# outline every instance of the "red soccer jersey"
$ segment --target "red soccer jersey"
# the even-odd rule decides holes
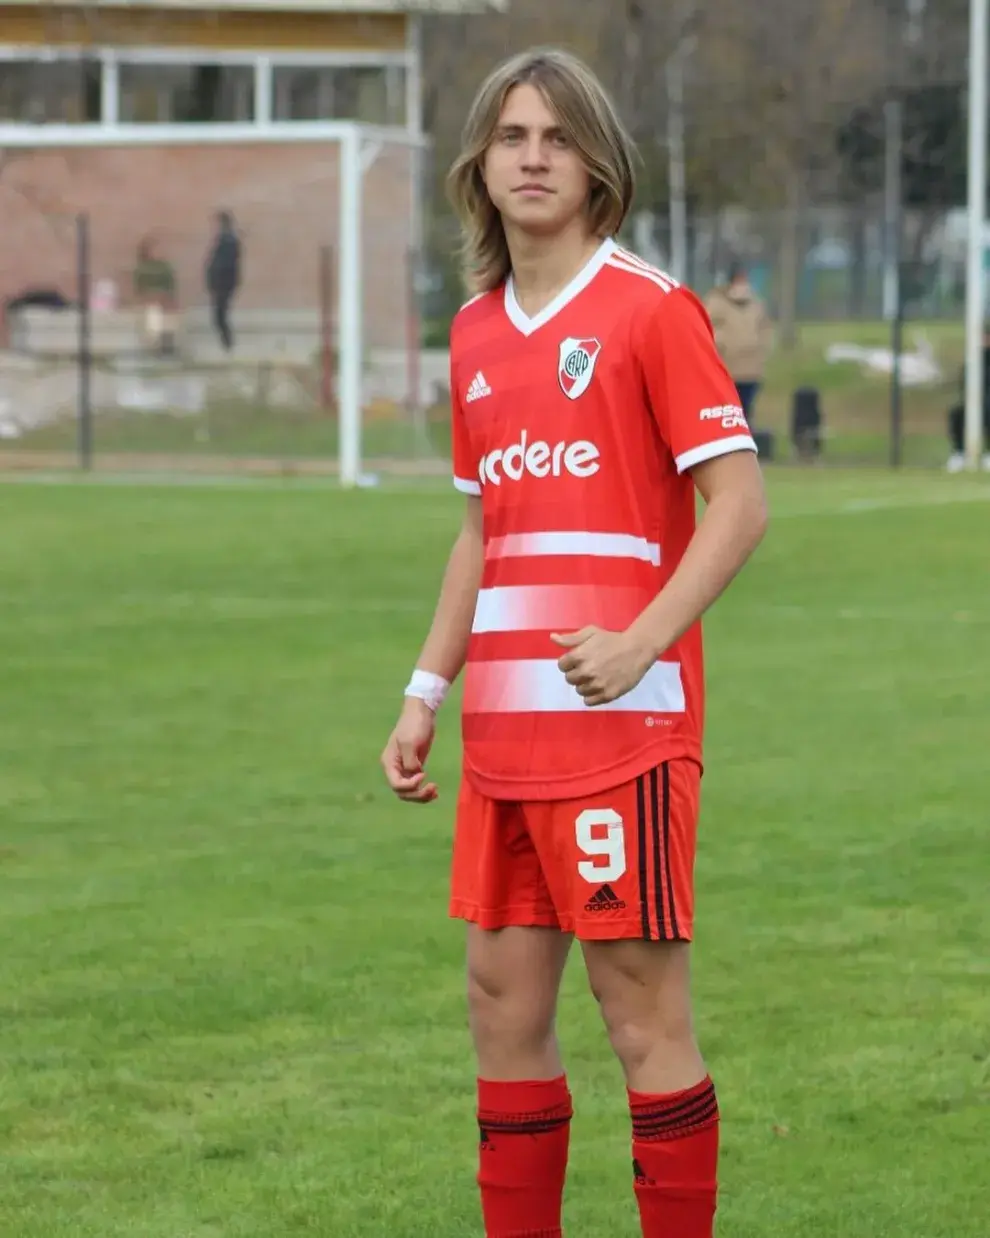
[[[500,800],[562,799],[596,793],[634,778],[664,760],[685,756],[701,761],[704,700],[702,641],[699,623],[672,646],[629,694],[605,706],[587,707],[556,664],[563,651],[550,640],[550,633],[575,631],[589,624],[622,631],[640,614],[673,573],[695,530],[695,495],[688,469],[719,454],[756,449],[733,383],[717,354],[708,315],[692,293],[608,239],[570,285],[534,318],[523,314],[511,284],[469,302],[455,318],[451,336],[454,475],[457,489],[482,498],[485,562],[465,670],[462,728],[466,774],[481,793]]]

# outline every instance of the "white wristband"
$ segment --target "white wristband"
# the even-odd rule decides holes
[[[430,672],[415,669],[403,695],[420,699],[435,713],[442,704],[450,688],[450,682],[440,676]]]

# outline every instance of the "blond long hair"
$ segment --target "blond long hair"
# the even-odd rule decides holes
[[[512,268],[502,220],[488,193],[482,175],[482,161],[494,134],[507,94],[518,85],[531,84],[538,88],[587,168],[593,182],[588,204],[588,223],[593,234],[604,238],[617,232],[629,210],[635,187],[635,149],[609,96],[591,69],[575,56],[557,49],[532,49],[501,63],[482,84],[469,112],[462,135],[462,151],[452,165],[447,178],[448,196],[460,220],[463,233],[462,257],[465,281],[472,293],[491,291],[506,279]]]

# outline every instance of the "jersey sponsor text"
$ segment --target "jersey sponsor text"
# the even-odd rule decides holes
[[[519,440],[507,447],[493,450],[482,457],[477,474],[482,484],[500,485],[503,479],[517,482],[527,475],[537,478],[558,477],[566,474],[576,478],[589,478],[599,471],[600,451],[592,441],[582,439],[569,442],[561,440],[552,445],[543,439],[529,442],[527,431],[522,429]]]

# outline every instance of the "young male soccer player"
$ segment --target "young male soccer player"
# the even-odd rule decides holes
[[[704,695],[700,618],[746,561],[765,533],[766,509],[755,447],[702,307],[691,293],[614,242],[633,195],[632,149],[612,106],[591,72],[566,54],[530,52],[500,66],[482,87],[466,123],[463,152],[451,170],[450,187],[465,230],[469,274],[479,294],[458,313],[451,336],[454,475],[467,507],[445,574],[433,622],[382,761],[390,786],[405,802],[430,802],[438,792],[424,771],[437,709],[462,666],[464,772],[456,818],[450,914],[467,921],[469,1014],[478,1063],[479,1183],[487,1238],[559,1238],[572,1107],[555,1031],[556,995],[571,941],[577,937],[611,1043],[624,1071],[631,1115],[634,1182],[644,1238],[711,1238],[716,1202],[719,1107],[692,1030],[688,970]],[[696,528],[694,487],[707,504]]]

